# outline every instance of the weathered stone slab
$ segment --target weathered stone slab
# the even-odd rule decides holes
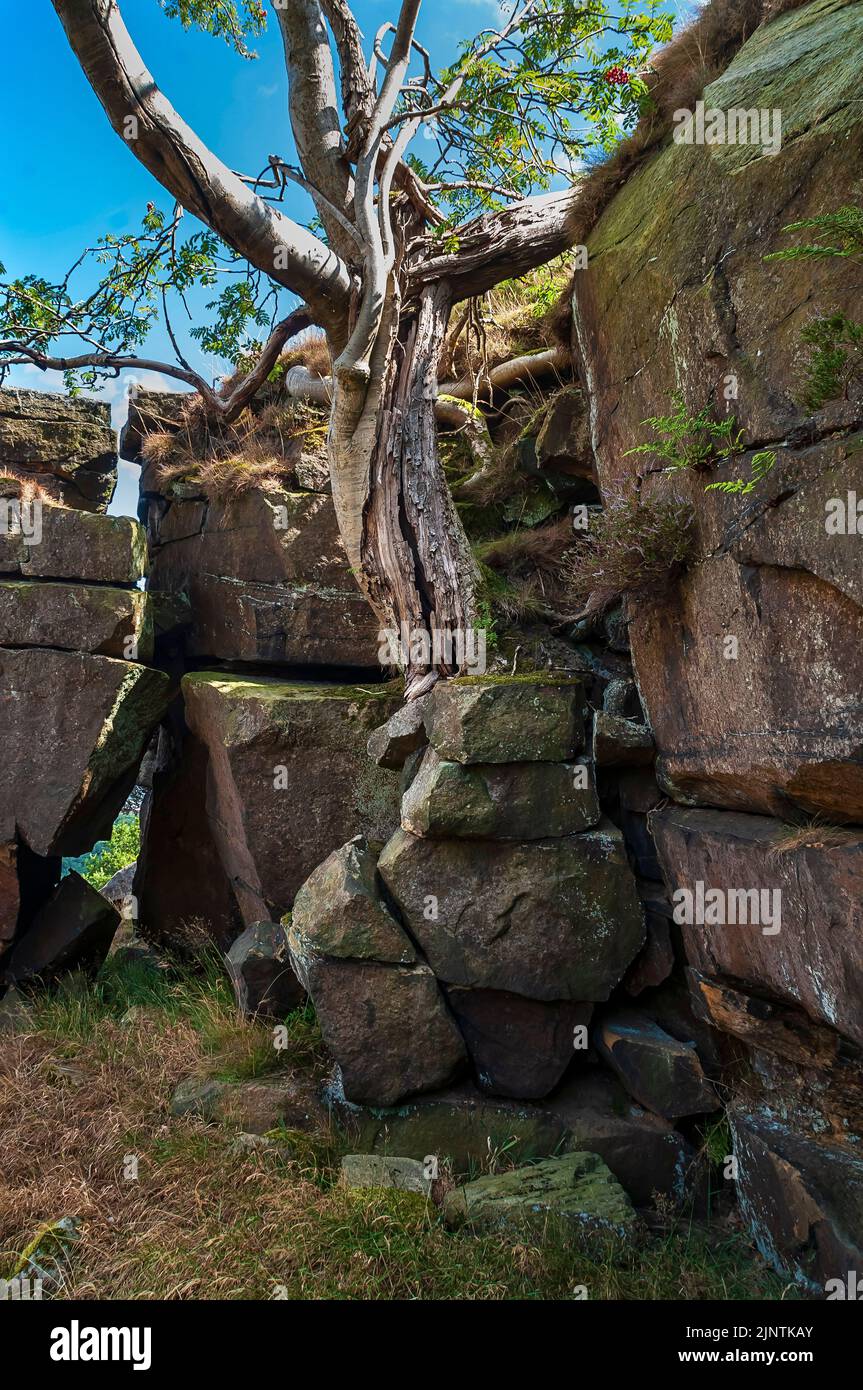
[[[433,689],[425,717],[430,742],[440,758],[461,763],[503,763],[529,761],[567,762],[584,746],[584,703],[582,682],[575,678],[551,681],[545,673],[532,673],[524,676],[468,677],[441,682]]]
[[[837,1280],[848,1289],[851,1275],[859,1281],[863,1260],[863,1159],[850,1149],[807,1134],[794,1131],[768,1113],[753,1114],[735,1106],[730,1112],[735,1157],[738,1165],[737,1189],[740,1203],[762,1255],[781,1273],[801,1281],[814,1292],[837,1297],[837,1291],[828,1287],[829,1280]]]
[[[689,963],[707,976],[723,976],[801,1005],[811,1018],[831,1025],[859,1044],[863,1042],[863,1020],[859,1005],[863,961],[863,837],[855,830],[839,833],[838,842],[826,844],[817,827],[788,843],[789,827],[769,818],[714,811],[667,808],[655,813],[652,822],[665,877],[672,890],[687,889],[693,896],[693,917],[696,913],[695,893],[701,881],[704,894],[715,888],[726,891],[727,918],[733,905],[727,891],[748,894],[746,909],[749,925],[734,925],[712,920],[680,924]],[[765,894],[771,922],[750,923],[754,892]],[[735,917],[740,918],[743,908],[734,898]],[[772,921],[778,903],[779,922]]]
[[[148,595],[138,590],[99,586],[0,580],[0,647],[44,647],[84,652],[146,663],[152,660],[154,639],[152,613]]]
[[[430,1195],[432,1180],[426,1177],[423,1164],[416,1159],[394,1156],[389,1157],[370,1154],[348,1154],[343,1157],[341,1163],[341,1178],[346,1185],[357,1188],[384,1188],[418,1193],[425,1196]]]
[[[111,498],[116,484],[117,457],[114,432],[111,426],[109,406],[104,402],[52,393],[15,389],[0,389],[0,472],[36,483],[42,491],[69,507],[103,513]]]
[[[534,1165],[480,1178],[447,1193],[444,1203],[444,1217],[450,1227],[468,1226],[473,1229],[522,1229],[554,1218],[573,1222],[583,1229],[624,1234],[635,1224],[635,1213],[621,1186],[596,1154],[572,1152],[559,1158],[548,1159]]]
[[[103,516],[55,505],[43,504],[39,519],[42,534],[37,542],[34,534],[30,543],[23,534],[0,536],[0,574],[32,579],[74,580],[83,583],[101,583],[120,586],[135,586],[147,571],[146,536],[139,524],[127,517]]]
[[[430,747],[402,800],[401,828],[420,836],[534,840],[569,835],[594,827],[601,817],[591,768],[587,764],[538,762],[464,765],[442,759]]]
[[[160,945],[178,947],[189,944],[191,931],[208,937],[223,949],[227,949],[244,927],[232,885],[220,861],[206,807],[209,761],[206,747],[190,733],[182,739],[180,756],[172,758],[168,753],[153,774],[153,786],[144,803],[141,815],[141,845],[133,891],[138,902],[139,918],[146,937]],[[160,753],[168,736],[164,728],[160,734]]]
[[[484,841],[481,854],[469,840],[429,840],[398,830],[382,852],[378,870],[439,979],[447,983],[508,991],[533,999],[589,1001],[605,1000],[645,940],[643,914],[619,832],[608,823],[578,836],[521,843]]]
[[[436,1176],[447,1162],[458,1173],[467,1173],[491,1153],[504,1148],[512,1162],[525,1162],[558,1152],[566,1134],[563,1122],[542,1106],[490,1098],[468,1082],[444,1091],[410,1100],[397,1107],[360,1107],[336,1100],[341,1123],[347,1131],[351,1145],[359,1151],[385,1155],[405,1155],[418,1160],[430,1160],[429,1169]]]
[[[302,1131],[325,1131],[327,1123],[326,1112],[305,1080],[276,1076],[259,1081],[230,1082],[209,1077],[194,1076],[180,1082],[171,1101],[171,1114],[178,1117],[188,1115],[239,1129],[246,1133],[261,1135],[279,1127]]]
[[[0,788],[0,841],[10,840],[16,832],[38,855],[79,854],[88,850],[97,839],[110,837],[110,827],[130,791],[146,744],[166,705],[170,680],[164,673],[136,664],[88,654],[33,649],[0,651],[0,702],[6,746],[14,751]]]
[[[337,527],[332,498],[323,494],[254,489],[227,500],[174,501],[149,527],[153,558],[149,585],[155,592],[188,593],[193,618],[187,646],[191,657],[287,664],[378,668],[379,623],[349,571]]]
[[[313,870],[333,851],[359,832],[374,840],[384,840],[398,820],[398,774],[376,767],[366,755],[367,737],[401,702],[389,687],[294,682],[207,671],[185,676],[183,686],[187,723],[208,751],[207,817],[225,873],[232,882],[244,921],[280,920]]]

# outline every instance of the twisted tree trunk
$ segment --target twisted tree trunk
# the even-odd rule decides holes
[[[364,386],[336,371],[330,438],[330,453],[336,510],[352,568],[382,623],[382,649],[393,659],[397,650],[406,669],[406,697],[415,699],[440,676],[455,673],[484,640],[475,627],[477,569],[441,467],[436,420],[437,363],[450,312],[449,287],[439,284],[422,292],[419,301],[403,312],[399,290],[394,286],[371,362],[371,381]]]

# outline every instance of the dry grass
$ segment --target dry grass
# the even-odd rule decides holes
[[[67,1216],[80,1218],[79,1237],[71,1248],[63,1296],[102,1299],[261,1299],[568,1298],[576,1285],[587,1285],[591,1298],[778,1298],[784,1291],[738,1231],[705,1231],[681,1220],[659,1238],[645,1236],[626,1246],[617,1240],[588,1240],[550,1225],[527,1239],[448,1233],[435,1206],[414,1195],[344,1188],[339,1182],[332,1134],[310,1144],[302,1158],[259,1147],[236,1153],[227,1129],[168,1113],[176,1083],[190,1073],[234,1068],[248,1075],[250,1061],[270,1047],[269,1031],[236,1016],[223,980],[207,975],[164,974],[110,962],[96,988],[71,989],[41,1003],[25,1033],[0,1036],[0,1125],[4,1134],[0,1170],[0,1274],[12,1268],[40,1225]],[[302,1013],[291,1018],[290,1043],[283,1066],[318,1075],[324,1060],[311,1016]],[[139,1160],[138,1181],[123,1178],[128,1154]]]
[[[779,830],[771,843],[768,853],[772,859],[803,849],[827,850],[859,844],[861,836],[858,831],[833,824],[816,815],[802,825],[788,825]]]
[[[645,503],[632,491],[605,497],[603,509],[593,518],[590,531],[565,555],[561,564],[561,581],[571,603],[580,607],[579,618],[606,612],[625,595],[662,592],[678,576],[690,557],[692,546],[692,510],[688,503],[674,499]]]
[[[554,335],[546,321],[547,314],[556,302],[570,276],[570,260],[566,257],[560,257],[519,279],[504,281],[483,297],[454,306],[450,328],[439,366],[440,381],[484,376],[489,370],[521,354],[540,351],[554,345]]]
[[[302,403],[272,399],[272,389],[268,398],[260,397],[228,426],[208,420],[201,398],[192,394],[184,401],[179,426],[169,430],[153,431],[144,438],[141,452],[145,461],[152,466],[157,480],[163,486],[182,479],[194,482],[210,500],[226,500],[253,489],[273,490],[296,485],[296,466],[304,451],[321,451],[326,444],[327,422],[320,412]]]

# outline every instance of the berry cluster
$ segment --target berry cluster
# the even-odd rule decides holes
[[[613,85],[625,85],[630,81],[630,77],[626,70],[618,66],[613,66],[606,71],[604,75],[607,82]]]

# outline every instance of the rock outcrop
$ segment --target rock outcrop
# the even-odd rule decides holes
[[[71,508],[92,512],[104,512],[114,491],[117,475],[117,453],[109,406],[102,402],[38,391],[0,388],[0,474],[17,479],[28,488],[38,487],[39,494]]]
[[[863,1143],[859,835],[863,814],[863,751],[859,715],[863,673],[863,592],[855,508],[863,489],[859,447],[863,414],[859,379],[851,377],[841,398],[806,399],[804,329],[827,314],[863,319],[863,279],[830,255],[764,259],[804,241],[829,241],[816,227],[789,233],[789,225],[859,204],[858,171],[863,125],[853,51],[863,35],[861,7],[845,0],[811,0],[757,27],[700,97],[707,111],[744,111],[781,123],[781,141],[766,152],[760,139],[689,144],[666,137],[631,167],[587,238],[588,263],[573,280],[574,351],[590,411],[591,442],[603,501],[635,491],[646,506],[674,497],[691,506],[692,553],[681,577],[628,598],[624,609],[635,675],[656,750],[655,783],[647,769],[614,778],[614,742],[597,721],[595,750],[601,799],[622,826],[639,872],[658,963],[673,943],[688,963],[689,1006],[685,1006],[678,964],[670,980],[628,977],[645,1015],[636,1060],[632,1032],[607,1015],[599,1024],[600,1047],[625,1081],[652,1109],[678,1105],[688,1083],[671,1073],[695,1041],[705,1067],[734,1084],[733,1129],[737,1193],[763,1254],[780,1270],[816,1289],[860,1266],[859,1147]],[[740,441],[731,458],[701,468],[675,467],[669,454],[650,457],[651,418],[671,414],[677,401],[683,422],[705,410],[717,422],[733,417]],[[746,487],[756,452],[766,452],[771,465],[758,483]],[[647,1045],[665,1074],[666,1100],[657,1099],[658,1072],[645,1053]]]

